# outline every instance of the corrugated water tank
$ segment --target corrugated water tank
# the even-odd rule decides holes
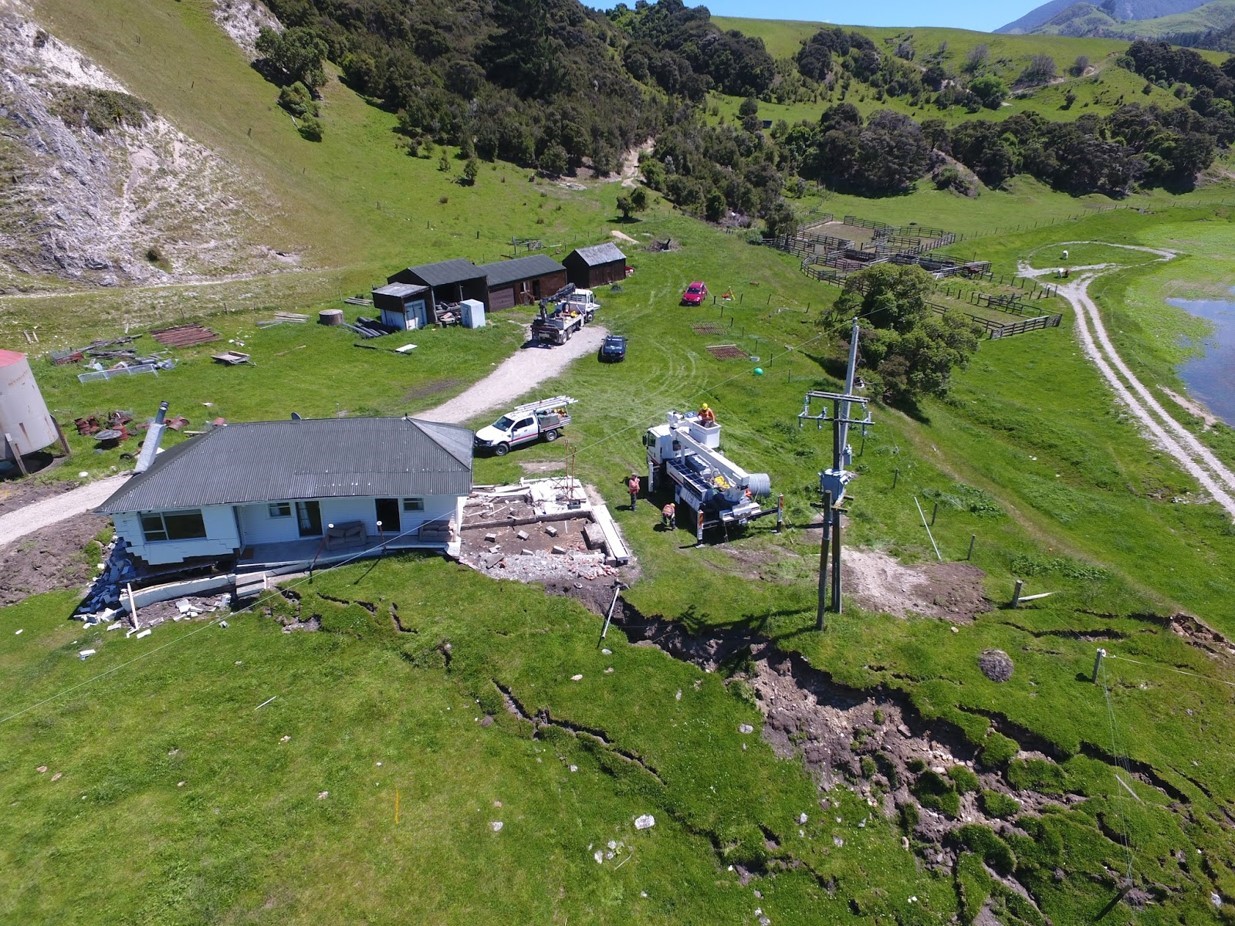
[[[6,433],[16,447],[16,454],[25,455],[43,449],[58,440],[57,428],[45,403],[25,354],[0,349],[0,443],[4,452],[0,459],[15,460],[15,453],[8,440],[2,438]]]

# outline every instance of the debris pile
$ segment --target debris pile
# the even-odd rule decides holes
[[[570,477],[523,480],[518,485],[489,487],[475,491],[464,506],[460,562],[493,577],[525,582],[589,582],[603,579],[608,586],[618,574],[595,522],[597,505],[590,502],[582,484]]]
[[[126,542],[121,538],[116,538],[107,549],[104,561],[100,563],[100,572],[87,592],[85,597],[74,613],[74,617],[83,621],[86,626],[92,626],[101,622],[109,622],[125,612],[120,605],[120,599],[126,584],[135,580],[138,576],[136,568],[129,556]]]

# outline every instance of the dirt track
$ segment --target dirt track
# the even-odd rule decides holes
[[[1191,433],[1172,417],[1120,358],[1108,336],[1098,308],[1088,293],[1088,286],[1103,273],[1115,269],[1114,264],[1074,268],[1075,279],[1058,287],[1059,294],[1068,300],[1075,310],[1078,337],[1085,354],[1091,359],[1118,397],[1136,417],[1149,438],[1173,458],[1235,519],[1235,474]],[[1061,244],[1097,243],[1155,255],[1162,261],[1174,259],[1176,253],[1166,250],[1098,242],[1065,242]],[[1042,276],[1052,271],[1035,269],[1021,263],[1020,273],[1029,276]]]

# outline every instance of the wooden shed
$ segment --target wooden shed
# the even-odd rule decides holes
[[[372,289],[373,306],[380,312],[380,319],[383,324],[398,330],[413,330],[424,327],[428,323],[427,304],[430,296],[428,286],[406,283],[390,283],[384,286]]]
[[[614,244],[606,243],[575,249],[564,260],[568,281],[581,288],[595,288],[601,285],[618,282],[625,279],[626,257]]]
[[[427,287],[428,303],[435,321],[444,304],[456,305],[466,299],[474,299],[481,302],[488,308],[488,286],[485,272],[466,259],[453,259],[435,263],[408,267],[388,277],[388,284],[401,283]]]
[[[567,282],[566,267],[545,255],[531,255],[514,259],[485,264],[477,268],[487,276],[490,311],[504,309],[519,305],[529,305],[560,290]]]

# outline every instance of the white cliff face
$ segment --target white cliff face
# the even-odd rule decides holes
[[[188,281],[261,270],[276,261],[273,252],[248,241],[241,229],[252,229],[253,194],[245,189],[239,171],[206,147],[189,138],[80,52],[44,31],[21,0],[0,0],[0,293],[43,288],[62,282],[104,286]],[[100,102],[119,103],[129,114],[121,124],[82,115]]]

